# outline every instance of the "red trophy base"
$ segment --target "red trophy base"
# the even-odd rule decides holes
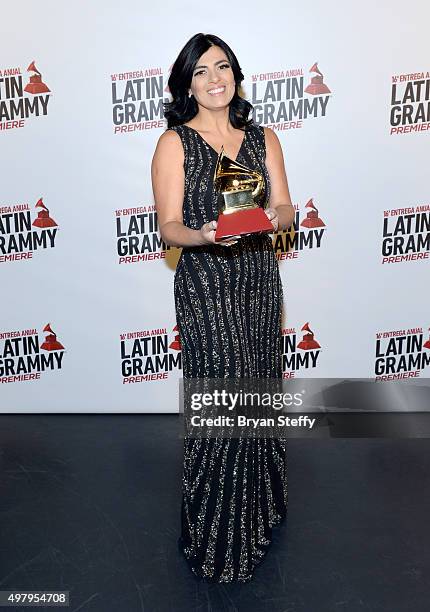
[[[218,241],[236,236],[258,233],[269,233],[274,231],[273,225],[262,208],[258,207],[257,208],[247,209],[227,214],[219,214],[215,236],[215,240]]]

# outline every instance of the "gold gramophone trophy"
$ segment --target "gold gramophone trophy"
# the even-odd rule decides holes
[[[214,185],[219,194],[219,214],[215,236],[216,241],[232,237],[257,233],[269,233],[274,231],[273,225],[267,217],[263,209],[258,202],[258,198],[262,191],[263,185],[263,177],[260,172],[250,169],[236,161],[232,160],[226,156],[222,147],[217,161],[214,176]]]

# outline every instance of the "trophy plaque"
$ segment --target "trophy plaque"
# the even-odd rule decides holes
[[[236,161],[232,160],[226,156],[222,147],[217,161],[214,176],[214,185],[219,194],[219,212],[215,240],[219,241],[228,238],[256,233],[270,233],[274,231],[273,225],[266,215],[263,208],[258,204],[258,197],[262,190],[264,182],[261,173],[250,169]]]

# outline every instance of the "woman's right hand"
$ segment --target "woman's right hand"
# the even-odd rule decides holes
[[[217,225],[217,221],[213,220],[204,224],[200,229],[201,237],[202,235],[202,240],[204,244],[217,244],[226,246],[230,246],[237,243],[237,239],[231,239],[231,238],[223,240],[217,241],[215,240],[215,236]]]

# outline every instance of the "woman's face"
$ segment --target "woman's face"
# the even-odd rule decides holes
[[[199,59],[194,69],[190,89],[198,104],[210,110],[216,110],[228,106],[235,93],[235,83],[233,71],[225,53],[219,46],[211,46]]]

